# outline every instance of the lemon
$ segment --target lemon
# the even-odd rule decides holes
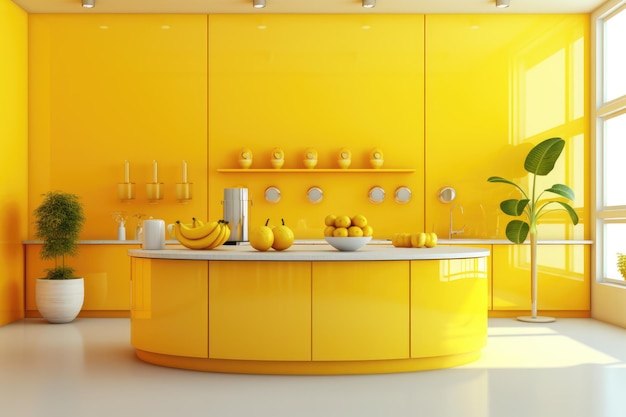
[[[425,244],[426,247],[431,248],[436,246],[437,244],[437,237],[436,233],[432,232],[431,233],[427,233],[427,238]]]
[[[424,247],[426,240],[426,233],[421,232],[423,233],[416,233],[412,234],[411,239],[411,246],[416,248],[420,248]]]
[[[249,233],[249,241],[251,246],[255,249],[259,251],[266,251],[271,248],[274,241],[274,234],[271,228],[267,226],[268,220],[265,225],[257,226],[252,228]]]
[[[333,233],[333,237],[348,237],[348,229],[345,227],[338,227],[334,229]]]
[[[324,221],[326,226],[334,226],[337,216],[333,214],[332,214],[325,216],[325,221]]]
[[[365,216],[361,214],[356,214],[358,215],[353,216],[351,220],[351,224],[355,226],[357,226],[361,228],[365,227],[368,223],[366,218]]]
[[[363,235],[363,230],[358,226],[352,226],[348,228],[348,236],[353,237],[362,237]]]
[[[280,219],[282,220],[282,225],[277,226],[272,229],[273,237],[272,248],[278,251],[287,249],[292,246],[295,239],[293,231],[285,225],[284,219]]]
[[[326,226],[324,230],[324,236],[328,237],[332,237],[334,232],[335,228],[334,226]]]
[[[367,225],[362,228],[363,232],[363,236],[373,236],[373,230],[372,226],[368,225]]]
[[[345,215],[339,215],[335,220],[335,227],[340,228],[349,228],[351,225],[351,220],[349,216]]]

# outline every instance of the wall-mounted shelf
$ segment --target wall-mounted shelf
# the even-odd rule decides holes
[[[261,168],[255,169],[217,169],[217,172],[224,173],[411,173],[415,172],[415,169],[375,169],[371,168],[357,169],[359,168],[351,169],[343,169],[339,168],[325,169],[306,169],[308,168],[286,169]]]

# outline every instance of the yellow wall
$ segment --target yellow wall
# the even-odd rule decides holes
[[[573,227],[559,214],[545,219],[540,238],[588,238],[588,116],[586,103],[588,82],[588,17],[584,15],[432,15],[373,16],[285,15],[31,15],[30,23],[31,60],[29,202],[31,211],[40,201],[40,194],[55,188],[80,194],[86,205],[87,222],[83,239],[115,239],[117,229],[110,213],[123,210],[130,215],[127,234],[132,237],[137,212],[171,221],[196,217],[222,218],[223,188],[248,186],[251,200],[250,224],[259,224],[270,218],[274,225],[284,218],[300,238],[321,238],[325,214],[366,214],[375,229],[375,238],[390,238],[393,232],[435,230],[441,237],[448,234],[451,206],[437,201],[437,191],[444,185],[454,186],[463,209],[453,211],[455,229],[466,225],[464,237],[503,237],[507,217],[500,214],[498,205],[513,189],[485,182],[489,175],[499,175],[525,183],[521,163],[531,144],[555,135],[567,140],[566,152],[548,181],[569,183],[576,192],[581,225]],[[180,204],[173,195],[183,158],[188,162],[195,193],[190,203]],[[159,162],[159,180],[165,183],[165,200],[149,205],[144,185],[151,180],[153,159]],[[124,204],[117,198],[116,183],[123,181],[123,160],[129,160],[137,198]],[[245,146],[253,151],[253,171],[224,172],[238,167],[238,153]],[[349,170],[336,169],[337,152],[344,146],[353,151],[353,163]],[[379,146],[385,154],[384,170],[369,170],[368,153]],[[310,145],[319,151],[319,165],[313,170],[303,169],[303,152]],[[270,150],[278,146],[285,151],[286,162],[282,170],[270,170]],[[372,186],[383,186],[387,196],[382,204],[371,204],[366,195]],[[393,191],[403,185],[413,190],[409,204],[395,203]],[[321,204],[311,204],[304,193],[311,186],[321,187],[325,194]],[[264,200],[264,190],[271,185],[281,189],[281,201],[273,205]]]
[[[0,158],[0,325],[22,318],[24,314],[23,298],[24,294],[24,256],[21,241],[26,238],[27,230],[27,76],[27,57],[28,45],[27,30],[28,22],[26,13],[9,0],[0,0],[0,77],[0,141],[1,145]]]
[[[29,203],[31,212],[41,201],[41,194],[51,190],[61,190],[78,194],[85,204],[86,223],[81,239],[117,239],[117,228],[111,213],[124,210],[129,216],[127,236],[132,239],[137,222],[133,216],[139,213],[172,221],[206,213],[207,197],[207,55],[206,16],[158,15],[30,15],[30,160]],[[181,181],[181,163],[187,160],[189,181],[194,182],[193,199],[188,204],[180,204],[175,197],[174,184]],[[164,200],[151,205],[146,198],[146,183],[152,182],[152,160],[158,162],[158,181],[164,183]],[[136,200],[121,202],[117,196],[117,183],[124,181],[124,160],[130,162],[130,180],[136,183]]]
[[[520,15],[494,16],[470,15],[433,15],[426,17],[426,118],[426,185],[425,196],[426,228],[448,238],[451,213],[454,231],[465,227],[464,234],[455,237],[503,238],[506,225],[512,218],[500,212],[499,203],[508,198],[520,198],[519,194],[508,185],[487,183],[487,178],[496,175],[515,181],[528,190],[528,178],[523,167],[524,158],[534,143],[556,136],[566,139],[566,147],[553,172],[538,184],[540,191],[559,181],[572,187],[576,195],[574,205],[580,217],[580,224],[574,228],[564,212],[543,217],[539,230],[539,239],[589,239],[589,116],[588,111],[589,55],[589,24],[587,15]],[[453,186],[457,191],[457,199],[451,204],[440,203],[437,190],[445,186]]]
[[[394,230],[423,230],[424,106],[423,15],[377,15],[369,16],[305,15],[301,16],[213,15],[209,17],[209,174],[210,178],[209,211],[213,217],[220,217],[222,211],[223,187],[248,186],[252,202],[250,224],[260,224],[271,218],[270,223],[277,225],[282,217],[292,227],[297,238],[322,238],[325,215],[363,213],[373,227],[376,238],[390,238]],[[222,173],[215,170],[238,167],[239,150],[245,146],[253,152],[253,168],[270,168],[271,148],[280,147],[285,151],[285,165],[279,170],[266,173]],[[413,170],[409,173],[376,171],[353,173],[354,168],[368,169],[371,150],[378,146],[384,153],[384,168]],[[338,153],[343,146],[352,152],[351,169],[320,173],[320,169],[337,168]],[[313,147],[319,152],[319,162],[315,169],[307,170],[302,166],[306,147]],[[407,205],[394,202],[393,191],[400,186],[410,187],[413,197]],[[373,185],[385,189],[386,199],[380,204],[369,203],[368,191]],[[321,203],[312,205],[305,196],[311,186],[319,186],[325,194]],[[263,192],[270,185],[281,189],[281,200],[276,204],[267,203]],[[283,170],[299,168],[306,172],[285,174]]]

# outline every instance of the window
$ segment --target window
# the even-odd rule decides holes
[[[595,182],[596,186],[595,205],[596,221],[595,226],[596,258],[596,281],[625,285],[626,281],[617,268],[618,253],[626,254],[626,55],[623,51],[626,40],[626,0],[614,0],[607,3],[602,9],[595,12],[592,20],[596,36],[596,75],[595,79],[596,97],[594,118],[596,139],[595,144]]]

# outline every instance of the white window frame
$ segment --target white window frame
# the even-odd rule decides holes
[[[604,21],[617,13],[626,13],[626,0],[610,0],[592,13],[591,18],[592,57],[591,62],[591,95],[592,99],[591,112],[591,168],[592,214],[591,231],[593,239],[592,269],[594,273],[596,282],[626,286],[625,281],[608,278],[605,273],[604,226],[609,223],[626,223],[626,206],[604,207],[603,149],[604,137],[604,121],[626,112],[626,95],[614,99],[605,103],[604,96]]]

